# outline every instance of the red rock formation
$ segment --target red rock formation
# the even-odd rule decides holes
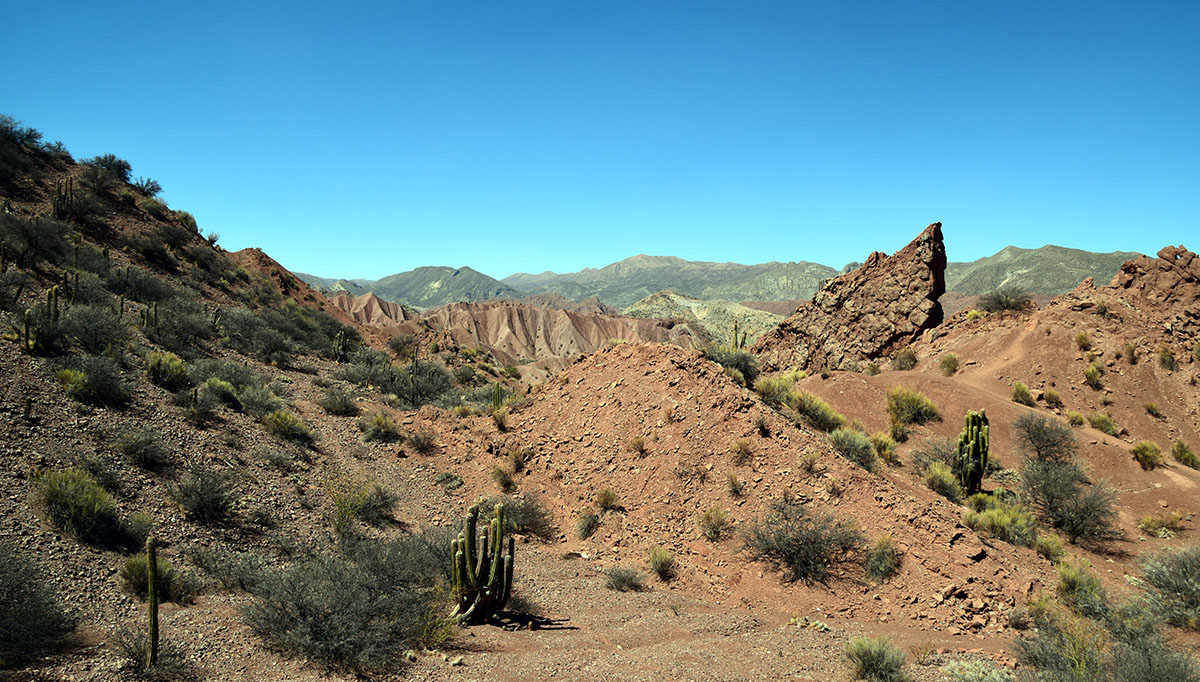
[[[873,252],[861,268],[828,281],[808,305],[801,307],[776,329],[763,335],[751,350],[758,356],[761,368],[767,372],[791,368],[819,371],[826,369],[849,369],[856,361],[883,357],[916,339],[923,331],[942,323],[942,310],[937,300],[945,291],[944,271],[947,263],[940,222],[927,227],[915,240],[892,256]]]

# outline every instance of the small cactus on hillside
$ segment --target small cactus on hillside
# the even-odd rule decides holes
[[[968,496],[981,491],[983,477],[987,467],[989,446],[988,421],[985,411],[969,411],[964,418],[964,430],[960,433],[956,469],[959,475],[960,482]]]
[[[502,555],[505,545],[504,504],[496,504],[493,519],[485,528],[480,542],[476,532],[480,509],[478,502],[467,510],[463,530],[451,542],[453,566],[453,592],[458,603],[450,616],[465,625],[486,622],[503,609],[511,596],[515,543],[511,535],[507,539],[507,553]]]

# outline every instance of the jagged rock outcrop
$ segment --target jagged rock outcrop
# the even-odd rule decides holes
[[[938,299],[945,291],[945,270],[947,261],[940,223],[933,223],[908,245],[890,257],[878,251],[872,253],[861,268],[830,280],[815,295],[810,303],[801,307],[774,330],[763,335],[751,349],[759,358],[760,367],[767,372],[791,368],[813,371],[851,368],[857,361],[882,357],[913,341],[923,332],[941,323],[943,315]]]
[[[328,296],[328,300],[335,306],[348,314],[359,324],[380,327],[388,327],[417,317],[419,313],[402,305],[381,299],[371,293],[354,296],[347,292],[341,291],[335,294]]]
[[[1178,307],[1200,313],[1200,257],[1181,245],[1165,247],[1158,252],[1157,257],[1142,256],[1124,263],[1109,284],[1109,289],[1114,289],[1124,298],[1129,298],[1128,294],[1133,294],[1139,304],[1163,307]]]

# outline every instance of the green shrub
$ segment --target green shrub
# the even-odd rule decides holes
[[[1078,446],[1072,430],[1056,418],[1027,413],[1018,417],[1013,424],[1014,437],[1019,448],[1029,455],[1043,460],[1070,461],[1076,453]]]
[[[600,522],[600,515],[590,512],[581,513],[577,518],[575,530],[577,538],[583,540],[592,536],[598,527]]]
[[[1117,436],[1117,428],[1115,422],[1110,414],[1106,413],[1094,413],[1087,419],[1093,428],[1112,436]]]
[[[1183,531],[1183,516],[1177,512],[1161,512],[1156,515],[1146,515],[1139,520],[1138,527],[1142,532],[1155,537],[1166,538],[1174,538],[1178,532]]]
[[[389,489],[377,483],[373,483],[368,487],[357,512],[358,519],[372,526],[381,526],[393,520],[393,511],[396,504],[399,500],[399,496]]]
[[[194,588],[179,572],[174,569],[169,561],[161,557],[157,557],[156,591],[160,600],[178,603],[188,603],[194,595]],[[138,553],[125,560],[118,571],[118,579],[123,590],[138,599],[144,601],[148,598],[148,561],[145,553]]]
[[[1091,570],[1091,565],[1083,558],[1076,557],[1059,562],[1057,566],[1057,592],[1065,604],[1080,614],[1088,617],[1099,618],[1104,616],[1108,609],[1108,600],[1099,580]]]
[[[890,389],[887,394],[889,415],[896,423],[905,425],[912,424],[924,424],[928,422],[940,420],[940,414],[935,404],[918,391],[904,387],[898,386]]]
[[[283,401],[279,399],[271,389],[265,386],[248,386],[237,392],[237,399],[241,406],[241,411],[247,414],[260,419],[266,415],[279,410],[283,408]]]
[[[178,391],[191,384],[191,378],[186,363],[174,353],[151,351],[146,358],[146,367],[148,376],[151,382],[170,391]]]
[[[677,572],[676,559],[674,553],[664,548],[656,547],[651,549],[649,553],[648,564],[650,568],[661,580],[665,582],[669,581],[675,577]]]
[[[36,268],[44,263],[58,264],[64,262],[68,249],[68,237],[72,230],[71,226],[63,222],[41,216],[35,220],[25,219],[14,213],[0,212],[0,240],[5,243],[10,262],[15,262],[24,269],[28,270]]]
[[[136,431],[130,430],[119,437],[117,441],[117,449],[126,460],[143,469],[154,470],[162,467],[169,463],[171,457],[163,445],[157,431],[149,427],[145,427]]]
[[[800,390],[791,393],[788,399],[788,406],[795,410],[812,427],[825,432],[831,432],[841,427],[845,422],[845,418],[827,403],[818,397],[806,391]]]
[[[619,497],[611,488],[603,488],[595,494],[595,500],[597,508],[602,511],[618,511],[623,510]]]
[[[437,438],[435,432],[429,429],[423,428],[418,428],[406,438],[407,444],[420,454],[429,454],[433,453],[437,446]]]
[[[1099,625],[1090,619],[1070,615],[1057,618],[1046,618],[1036,619],[1037,627],[1030,636],[1019,639],[1016,643],[1017,658],[1022,666],[1036,669],[1044,680],[1076,680],[1080,681],[1108,679],[1105,661],[1105,651],[1108,641],[1107,635]]]
[[[359,426],[363,433],[363,442],[377,442],[390,443],[399,442],[403,437],[399,425],[389,413],[379,412],[368,418],[360,419]]]
[[[1167,346],[1161,344],[1158,350],[1159,365],[1163,369],[1170,371],[1175,371],[1177,368],[1177,361]]]
[[[792,394],[794,383],[788,375],[778,375],[769,378],[765,378],[755,383],[755,390],[763,401],[773,405],[786,404],[789,400]]]
[[[807,513],[802,504],[788,493],[782,498],[772,503],[768,516],[751,527],[746,537],[746,550],[754,560],[763,560],[785,573],[783,578],[789,582],[823,583],[827,579],[830,565],[850,561],[850,554],[862,546],[865,540],[851,522],[839,520],[828,514],[815,515]]]
[[[894,370],[904,371],[911,370],[917,365],[917,358],[915,352],[912,348],[906,347],[897,352],[892,358],[890,364]]]
[[[1002,288],[997,290],[983,294],[979,301],[979,308],[987,313],[1010,311],[1021,311],[1028,307],[1032,301],[1029,294],[1013,288]]]
[[[119,538],[121,529],[115,506],[109,493],[90,475],[78,468],[59,471],[54,470],[42,472],[35,480],[36,489],[52,524],[61,530],[71,533],[82,541],[100,544],[110,543]]]
[[[871,682],[906,682],[910,679],[904,671],[906,659],[904,652],[884,638],[854,637],[844,646],[843,654],[852,666],[852,678],[858,680],[867,680]]]
[[[328,414],[336,416],[355,416],[360,412],[359,407],[354,397],[350,392],[334,388],[327,388],[325,393],[319,401],[319,404]]]
[[[753,386],[758,375],[757,362],[755,356],[747,351],[738,349],[708,347],[703,351],[704,357],[719,364],[724,368],[738,371],[743,378],[743,383],[748,386]]]
[[[1053,389],[1045,389],[1043,396],[1044,400],[1049,407],[1056,408],[1060,408],[1063,406],[1063,402],[1058,392]]]
[[[1172,444],[1171,452],[1174,458],[1179,462],[1184,465],[1194,469],[1200,469],[1200,458],[1196,454],[1182,439],[1178,439]]]
[[[954,661],[939,669],[945,677],[947,682],[1016,682],[1017,679],[1012,672],[993,663],[981,661]]]
[[[122,349],[130,337],[129,328],[124,322],[110,307],[102,305],[76,304],[69,307],[61,316],[61,331],[68,338],[72,340],[84,351],[93,355],[99,355],[109,349]]]
[[[1036,539],[1036,520],[1033,514],[1021,504],[1014,502],[1006,502],[994,496],[974,496],[975,497],[985,497],[983,509],[968,511],[964,523],[978,533],[984,533],[1011,544],[1028,547],[1033,546]]]
[[[1115,493],[1103,482],[1085,486],[1086,478],[1081,469],[1072,461],[1043,460],[1030,457],[1022,466],[1021,474],[1025,489],[1025,495],[1053,527],[1063,532],[1072,543],[1096,543],[1120,537],[1116,527]]]
[[[547,540],[553,539],[555,532],[549,513],[536,497],[527,496],[513,497],[505,495],[500,497],[489,497],[480,505],[482,509],[493,509],[498,502],[504,504],[504,513],[506,525],[508,532],[532,536]]]
[[[936,493],[957,504],[962,500],[963,491],[958,479],[949,466],[940,462],[932,462],[924,469],[924,481],[926,486]]]
[[[397,335],[388,340],[387,345],[390,350],[401,360],[411,360],[416,358],[419,348],[414,335]]]
[[[728,511],[715,506],[707,509],[698,516],[697,521],[697,525],[704,537],[713,542],[719,541],[725,534],[730,524]]]
[[[199,394],[205,394],[226,407],[235,411],[242,411],[243,405],[232,384],[219,378],[211,377],[203,382],[198,388]]]
[[[866,576],[871,580],[877,583],[885,582],[899,571],[901,562],[901,554],[895,547],[893,539],[887,534],[877,539],[875,543],[866,553],[864,559],[864,565]]]
[[[1024,405],[1033,407],[1036,403],[1027,385],[1019,381],[1014,383],[1012,393],[1012,401]]]
[[[1147,413],[1147,414],[1157,419],[1162,419],[1164,416],[1155,402],[1148,402],[1143,406]]]
[[[869,471],[874,471],[876,463],[876,457],[874,447],[870,439],[864,434],[858,431],[844,428],[839,428],[830,433],[829,438],[830,443],[842,456]]]
[[[512,477],[512,472],[500,467],[496,467],[491,470],[490,476],[493,481],[502,492],[511,492],[515,487],[515,482]]]
[[[1151,591],[1151,598],[1168,622],[1175,626],[1195,631],[1200,629],[1200,581],[1196,580],[1200,573],[1200,546],[1191,544],[1180,548],[1164,550],[1150,555],[1142,560],[1141,567]]]
[[[1103,368],[1098,364],[1094,362],[1089,365],[1085,371],[1085,383],[1094,390],[1100,390],[1102,386],[1101,378],[1103,374]]]
[[[290,441],[306,444],[310,443],[315,439],[312,432],[296,415],[281,409],[266,414],[262,419],[262,423],[269,434],[281,440]]]
[[[894,465],[899,464],[896,453],[896,442],[888,434],[880,432],[869,437],[877,457],[888,465]]]
[[[121,377],[118,363],[111,358],[104,356],[83,356],[74,359],[70,368],[62,370],[58,373],[58,378],[67,395],[72,399],[90,405],[98,406],[121,407],[129,401],[129,388]]]
[[[6,538],[0,545],[0,666],[7,666],[21,661],[51,647],[71,628],[71,622],[64,613],[60,597],[43,577],[43,571],[9,545],[10,540]]]
[[[874,362],[867,362],[862,370],[865,375],[870,376],[876,376],[880,373],[880,369],[878,364]]]
[[[1081,331],[1075,335],[1075,342],[1079,350],[1084,351],[1091,350],[1092,346],[1089,336],[1085,331]]]
[[[1048,534],[1040,534],[1035,541],[1034,546],[1035,551],[1042,557],[1047,559],[1053,563],[1057,563],[1061,559],[1065,552],[1063,544],[1056,536]]]
[[[233,494],[226,476],[205,468],[196,467],[183,476],[171,490],[171,496],[183,509],[189,518],[200,523],[213,523],[223,521],[231,512],[234,502]]]
[[[939,364],[940,371],[943,375],[949,377],[954,375],[958,372],[959,363],[957,355],[952,352],[947,352],[940,357]]]
[[[1163,465],[1164,461],[1159,446],[1151,441],[1143,440],[1136,444],[1130,451],[1134,459],[1141,467],[1145,471],[1149,471],[1159,466]]]
[[[641,591],[645,589],[644,580],[642,574],[635,569],[627,567],[616,566],[604,570],[603,573],[606,578],[605,586],[611,590],[623,592],[632,591]]]

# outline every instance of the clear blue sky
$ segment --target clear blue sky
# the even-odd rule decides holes
[[[114,152],[163,185],[171,206],[188,210],[230,250],[257,245],[291,269],[329,276],[377,277],[425,265],[468,265],[492,275],[597,267],[639,253],[744,263],[807,260],[839,267],[876,249],[892,252],[934,220],[943,221],[951,260],[973,260],[1010,244],[1151,252],[1200,237],[1200,3],[1192,2],[600,2],[459,2],[317,3],[300,0],[284,3],[9,3],[0,57],[4,74],[0,110],[64,142],[77,157]]]

